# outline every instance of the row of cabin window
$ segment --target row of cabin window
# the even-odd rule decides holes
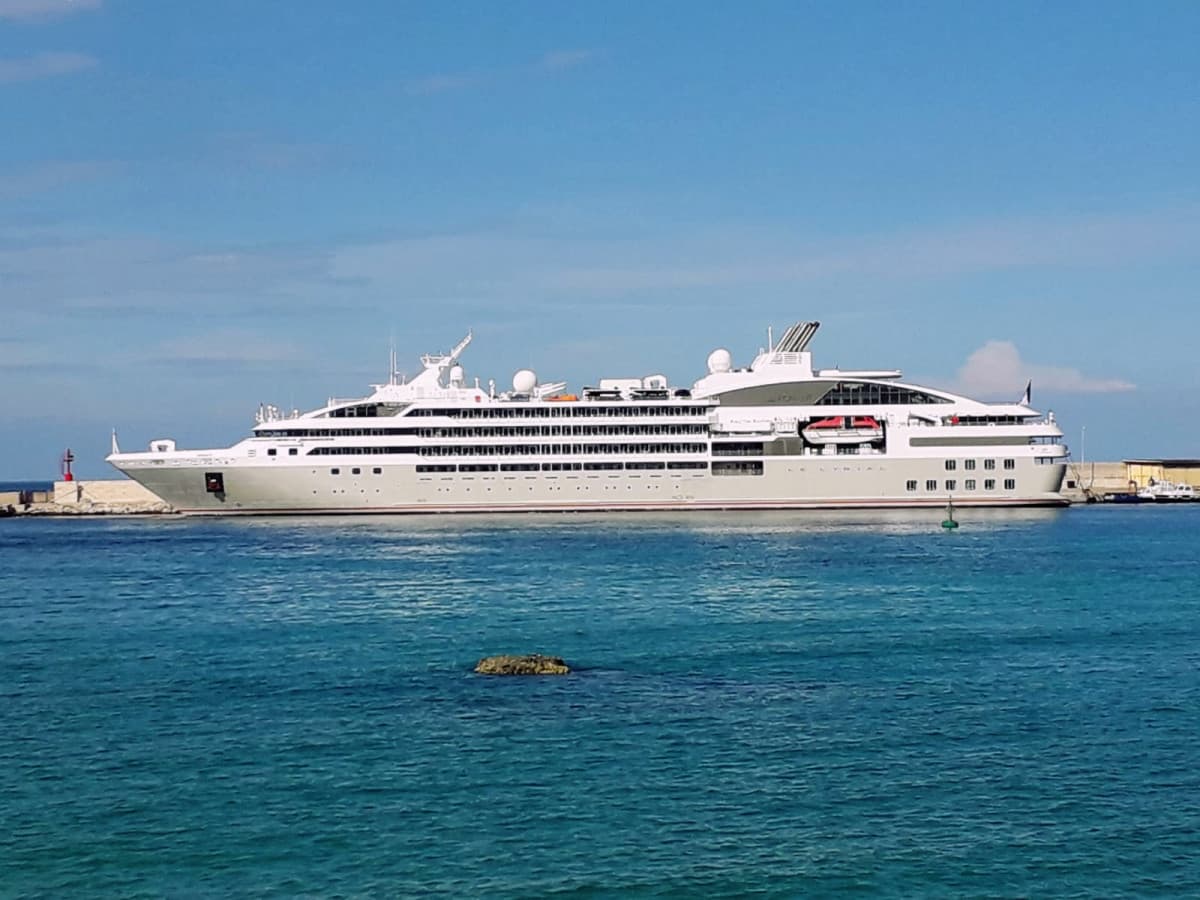
[[[1021,425],[1026,423],[1030,417],[1006,416],[986,416],[956,415],[943,418],[944,424],[970,425],[980,425],[984,424],[997,425]]]
[[[357,467],[350,468],[350,475],[361,475],[361,468]],[[330,468],[330,475],[341,475],[341,469],[339,468]],[[372,475],[382,475],[382,468],[376,467],[372,469]]]
[[[615,462],[585,463],[574,462],[497,464],[493,463],[467,464],[419,464],[415,467],[417,474],[465,472],[534,472],[647,470],[704,470],[708,468],[707,462],[699,461],[674,461],[668,462],[648,461],[623,463]]]
[[[986,470],[994,470],[996,467],[996,459],[983,459],[983,468]],[[967,470],[974,470],[976,467],[976,460],[972,459],[967,459],[963,461],[963,468]],[[949,459],[945,461],[945,469],[948,471],[954,471],[957,467],[957,461],[953,459]],[[1007,470],[1011,470],[1015,469],[1015,459],[1003,459],[1003,468]]]
[[[709,432],[708,423],[683,423],[679,424],[627,425],[571,425],[537,426],[506,425],[482,427],[408,428],[378,428],[308,429],[298,428],[257,431],[256,438],[299,438],[369,436],[415,436],[425,438],[533,437],[567,435],[595,436],[705,434]]]
[[[938,491],[938,483],[937,479],[927,479],[924,488],[928,491]],[[957,489],[957,480],[949,479],[944,482],[944,491],[953,491]],[[970,491],[976,490],[977,483],[975,479],[966,479],[964,483],[964,489]],[[1003,490],[1015,490],[1016,486],[1015,479],[1005,479],[1003,483]],[[984,490],[996,490],[996,479],[985,479],[984,484]],[[906,489],[911,492],[918,490],[918,480],[907,480]]]
[[[653,445],[649,444],[631,445],[537,445],[438,447],[394,446],[344,447],[320,447],[309,450],[307,455],[325,456],[336,455],[418,455],[422,457],[518,456],[565,454],[605,455],[611,454],[664,453],[703,453],[707,448],[703,444]]]
[[[416,451],[422,456],[481,456],[559,454],[584,454],[588,455],[607,454],[670,453],[704,453],[709,449],[706,443],[682,443],[597,444],[572,444],[453,446],[420,447]]]
[[[420,437],[433,438],[543,437],[548,436],[604,436],[667,435],[706,435],[709,431],[708,423],[684,423],[680,424],[626,425],[580,425],[528,426],[523,425],[444,428],[424,428],[416,430]]]
[[[713,461],[712,466],[712,475],[717,476],[741,476],[745,475],[756,476],[762,475],[764,471],[762,461]]]
[[[378,455],[411,454],[427,457],[440,457],[581,454],[589,455],[659,453],[705,453],[709,445],[702,443],[681,443],[505,445],[445,446],[372,446],[348,447],[319,447],[309,450],[307,455]]]
[[[522,405],[497,409],[492,408],[418,409],[409,412],[407,417],[438,417],[479,419],[573,417],[679,416],[693,416],[706,415],[710,407],[702,406],[664,405],[660,406],[596,406],[574,402],[561,405],[553,403],[545,405]]]
[[[760,456],[764,454],[764,442],[715,442],[712,446],[712,455],[717,456]]]

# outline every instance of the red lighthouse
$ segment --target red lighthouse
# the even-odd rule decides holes
[[[75,458],[70,448],[66,448],[61,460],[63,480],[69,482],[74,480],[73,474],[71,470],[71,466]]]

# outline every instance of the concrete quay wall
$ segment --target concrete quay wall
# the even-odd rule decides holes
[[[53,493],[45,491],[2,491],[0,495],[0,509],[10,505],[16,507],[26,502],[39,503],[50,502],[53,498]]]
[[[1073,463],[1068,464],[1061,492],[1068,499],[1074,503],[1086,502],[1089,496],[1100,499],[1109,494],[1126,493],[1131,489],[1128,466],[1123,462],[1091,462]]]

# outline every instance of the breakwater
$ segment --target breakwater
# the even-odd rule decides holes
[[[10,511],[16,515],[51,516],[95,515],[141,515],[174,513],[173,508],[159,497],[138,483],[129,479],[79,480],[54,482],[52,490],[25,490],[0,492],[0,511]]]

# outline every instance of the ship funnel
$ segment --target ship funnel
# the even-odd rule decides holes
[[[814,322],[798,322],[789,327],[774,349],[778,352],[797,353],[805,351],[819,328],[821,323],[813,321]]]

